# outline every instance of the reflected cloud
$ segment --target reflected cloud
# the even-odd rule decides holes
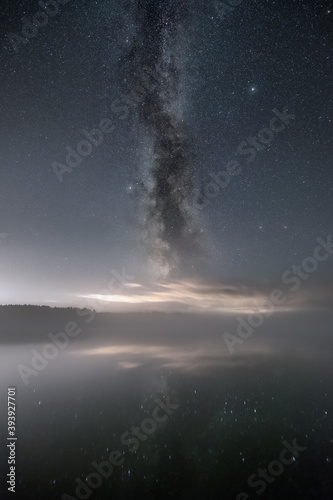
[[[153,345],[134,344],[110,345],[88,348],[81,348],[71,352],[71,355],[82,357],[90,357],[101,356],[108,357],[112,363],[116,363],[119,368],[130,369],[148,365],[156,365],[160,369],[164,368],[175,369],[183,371],[196,371],[200,369],[217,366],[222,367],[245,365],[252,365],[255,360],[262,359],[272,356],[276,353],[273,348],[266,345],[248,347],[250,348],[245,352],[237,356],[231,357],[222,344],[211,343],[199,346],[188,346]]]

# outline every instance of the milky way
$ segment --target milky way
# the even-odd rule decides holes
[[[170,272],[181,269],[193,264],[200,252],[200,246],[198,234],[188,199],[192,190],[191,171],[192,154],[186,131],[186,127],[178,104],[181,91],[181,73],[179,59],[179,50],[181,43],[181,37],[188,14],[184,2],[177,0],[160,1],[148,0],[137,0],[135,7],[136,34],[124,62],[131,90],[135,89],[138,102],[138,117],[149,136],[151,156],[149,163],[150,184],[145,183],[146,211],[144,218],[144,240],[148,250],[150,259],[158,275],[167,276]]]

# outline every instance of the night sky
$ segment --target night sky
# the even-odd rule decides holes
[[[328,1],[285,1],[282,7],[271,1],[244,1],[226,11],[222,3],[194,1],[130,2],[70,2],[50,11],[46,27],[32,28],[29,22],[39,9],[37,2],[6,2],[1,9],[2,42],[1,49],[1,194],[0,201],[1,303],[67,304],[77,305],[79,300],[107,288],[113,272],[130,277],[131,293],[144,284],[148,289],[156,284],[212,281],[227,286],[273,289],[287,270],[313,254],[318,236],[325,240],[332,232],[332,12]],[[333,267],[331,260],[321,264],[306,285],[308,293],[312,285],[324,286]],[[105,132],[86,136],[100,125]],[[38,18],[37,24],[45,23],[45,16]],[[115,288],[125,289],[118,280]]]

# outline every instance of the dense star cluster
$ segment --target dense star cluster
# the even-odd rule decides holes
[[[191,150],[187,136],[186,127],[179,103],[181,88],[181,77],[180,62],[177,58],[177,48],[180,44],[182,23],[187,18],[184,2],[159,2],[146,0],[137,2],[135,15],[137,31],[130,49],[122,64],[127,70],[129,90],[135,88],[139,92],[138,103],[138,113],[140,121],[148,131],[151,147],[151,154],[149,172],[151,176],[151,182],[146,184],[147,214],[143,213],[145,241],[148,247],[149,255],[158,277],[167,277],[172,270],[184,266],[184,258],[191,256],[198,258],[198,238],[199,230],[195,228],[188,198],[193,188],[190,174]]]

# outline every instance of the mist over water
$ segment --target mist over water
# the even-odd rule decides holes
[[[177,491],[180,498],[203,498],[208,490],[213,498],[236,498],[240,492],[246,492],[255,499],[255,489],[247,484],[247,477],[279,457],[285,439],[291,443],[295,440],[307,449],[267,489],[262,498],[304,498],[304,492],[323,492],[321,498],[327,498],[331,487],[329,441],[332,430],[330,389],[333,379],[331,362],[332,344],[331,332],[332,314],[296,312],[276,314],[230,355],[222,336],[223,331],[233,331],[237,323],[235,314],[215,315],[146,313],[79,315],[73,310],[45,310],[39,313],[16,308],[15,317],[2,315],[1,328],[6,332],[1,349],[1,390],[14,385],[17,391],[19,445],[24,461],[18,464],[18,484],[29,485],[28,491],[19,493],[17,498],[29,500],[48,491],[49,498],[75,498],[76,478],[84,479],[95,470],[91,463],[107,461],[111,450],[119,450],[124,460],[90,497],[99,499],[131,497],[142,498],[152,494],[167,500]],[[167,399],[178,408],[138,445],[137,451],[121,436],[151,417],[158,399],[164,403]],[[80,333],[55,355],[50,348],[45,352],[45,346],[50,343],[49,333],[63,333],[68,322],[75,322]],[[20,364],[30,368],[37,351],[48,364],[36,374],[22,377],[17,368]]]

